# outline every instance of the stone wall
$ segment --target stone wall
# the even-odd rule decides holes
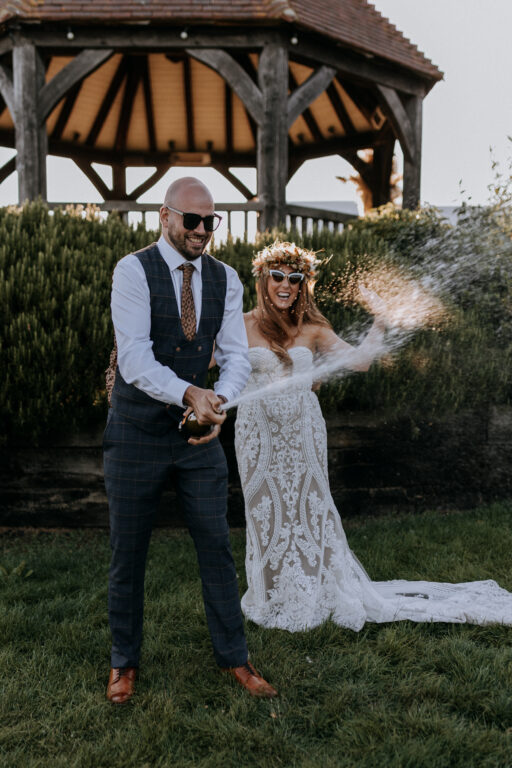
[[[441,422],[412,422],[408,420],[391,420],[382,413],[368,414],[344,413],[328,419],[330,481],[332,494],[342,516],[373,514],[394,510],[419,510],[427,508],[466,508],[497,499],[512,497],[512,408],[504,406],[484,412],[469,412],[458,414]],[[54,440],[38,448],[22,447],[12,448],[2,454],[0,473],[0,526],[108,526],[107,504],[103,485],[101,451],[101,430],[75,435],[67,440]],[[244,525],[243,503],[233,446],[233,419],[229,419],[223,429],[223,441],[230,468],[229,518],[231,525]],[[173,491],[169,487],[162,499],[157,525],[183,526]]]

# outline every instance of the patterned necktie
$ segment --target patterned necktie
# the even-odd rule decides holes
[[[183,280],[181,296],[181,322],[184,334],[189,342],[195,337],[196,331],[196,317],[194,301],[191,286],[191,281],[194,265],[190,263],[185,263],[178,267],[183,273]]]

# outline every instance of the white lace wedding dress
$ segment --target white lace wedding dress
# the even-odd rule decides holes
[[[307,347],[297,346],[290,350],[294,373],[303,373],[298,383],[291,380],[278,393],[258,395],[265,386],[289,374],[275,354],[266,347],[250,348],[252,372],[244,394],[255,393],[255,399],[242,400],[237,412],[235,446],[245,502],[247,525],[246,565],[248,588],[242,599],[242,608],[246,617],[263,626],[298,631],[314,627],[331,617],[338,625],[359,631],[366,621],[385,622],[400,620],[512,624],[512,595],[491,580],[459,584],[401,581],[373,582],[350,549],[329,489],[327,466],[326,428],[317,397],[311,390],[314,366],[312,353]]]

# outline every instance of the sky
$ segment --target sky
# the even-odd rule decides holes
[[[512,0],[374,0],[375,8],[385,16],[444,72],[444,79],[434,87],[424,101],[421,202],[442,206],[455,206],[464,199],[475,204],[485,203],[488,197],[488,187],[493,178],[491,154],[504,168],[512,154],[512,92],[510,86],[512,74],[512,47],[509,40],[512,27]],[[287,188],[287,201],[358,201],[353,183],[342,184],[336,177],[350,175],[354,170],[338,156],[307,161],[290,181]],[[48,200],[53,201],[83,201],[100,202],[100,195],[70,160],[48,157]],[[194,173],[209,185],[216,200],[242,202],[242,196],[213,169],[173,169],[154,187],[140,198],[141,202],[160,203],[169,183],[177,177]],[[17,177],[13,174],[0,185],[0,206],[17,202]],[[255,170],[240,169],[239,176],[255,189]],[[128,170],[128,183],[132,188],[141,180],[141,169]],[[0,148],[0,166],[13,155],[15,151]],[[397,159],[401,170],[402,159],[397,142]]]

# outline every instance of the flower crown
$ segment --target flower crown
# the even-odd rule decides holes
[[[252,264],[253,266],[252,273],[255,277],[259,277],[264,274],[268,275],[270,269],[281,265],[285,265],[296,269],[305,275],[306,279],[314,278],[316,274],[316,268],[321,262],[316,257],[316,252],[307,250],[299,247],[293,243],[276,241],[258,252],[254,258]]]

